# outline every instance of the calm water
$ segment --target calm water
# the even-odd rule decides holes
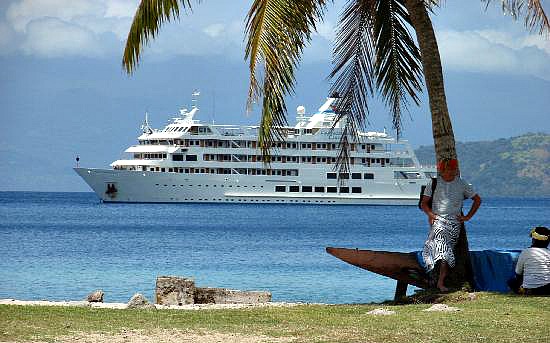
[[[419,251],[427,234],[426,218],[416,207],[386,206],[322,206],[291,204],[264,204],[260,205],[206,204],[101,204],[93,193],[58,193],[0,192],[0,298],[66,300],[80,300],[94,289],[104,289],[106,301],[126,301],[136,292],[142,292],[152,300],[156,275],[176,275],[196,278],[196,285],[272,291],[274,301],[294,301],[342,303],[381,301],[393,297],[395,282],[346,264],[324,252],[326,246],[352,247],[399,251]],[[467,227],[471,249],[488,249],[523,248],[529,244],[528,229],[535,225],[550,225],[550,199],[505,199],[485,199],[481,209]]]

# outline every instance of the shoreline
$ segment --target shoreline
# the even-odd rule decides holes
[[[312,303],[270,302],[265,303],[244,303],[222,304],[197,304],[175,305],[165,305],[153,304],[157,310],[199,310],[222,309],[237,309],[252,308],[275,307],[291,307],[305,305],[327,305],[329,304]],[[106,309],[127,309],[128,303],[102,302],[89,302],[85,300],[77,301],[59,301],[37,300],[21,300],[8,298],[6,299],[0,299],[0,305],[27,306],[49,306],[72,307],[76,307]]]

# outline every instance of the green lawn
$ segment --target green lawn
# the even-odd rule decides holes
[[[279,338],[287,338],[292,342],[497,342],[550,342],[550,297],[522,297],[482,293],[478,293],[476,300],[452,302],[446,304],[463,309],[459,312],[422,312],[431,305],[425,304],[403,305],[305,305],[284,308],[274,307],[228,310],[206,310],[192,311],[170,310],[115,310],[68,307],[0,306],[0,341],[53,341],[60,338],[90,333],[119,334],[126,330],[138,330],[146,334],[165,329],[189,332],[223,333],[272,337],[275,341]],[[373,316],[365,313],[380,306],[398,312],[391,316]]]

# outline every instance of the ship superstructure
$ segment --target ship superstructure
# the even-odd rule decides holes
[[[408,142],[404,140],[397,141],[385,132],[358,132],[357,140],[350,145],[349,173],[338,172],[337,160],[342,129],[332,108],[335,98],[328,98],[315,114],[307,116],[303,107],[298,107],[296,125],[282,128],[285,136],[284,141],[275,143],[271,151],[271,160],[269,164],[264,163],[258,142],[258,126],[215,125],[195,119],[200,109],[194,105],[190,111],[184,109],[161,130],[154,130],[149,125],[147,117],[137,144],[126,149],[127,158],[114,161],[111,165],[112,169],[74,168],[104,202],[144,202],[273,203],[353,204],[412,205],[417,203],[420,187],[436,174],[434,169],[421,166]]]

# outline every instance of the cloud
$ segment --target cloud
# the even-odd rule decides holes
[[[87,56],[96,57],[103,54],[102,44],[96,35],[91,31],[87,29],[61,20],[56,18],[43,18],[31,21],[26,26],[26,33],[25,38],[20,47],[23,52],[28,55],[37,55],[47,57],[80,56]]]
[[[109,57],[120,56],[134,15],[140,0],[13,0],[7,7],[4,20],[0,19],[0,55],[16,54],[20,53],[45,58],[68,56]],[[236,20],[235,15],[245,13],[237,9],[233,12],[219,11],[212,13],[211,9],[200,6],[207,15],[187,14],[182,13],[181,20],[163,24],[160,35],[144,49],[144,55],[162,59],[182,55],[221,55],[242,59],[244,24],[241,17]]]
[[[209,36],[213,38],[219,37],[225,30],[226,29],[225,25],[221,23],[216,23],[218,24],[214,24],[210,25],[203,29],[203,32],[207,34]]]
[[[507,32],[492,30],[482,30],[462,31],[444,30],[437,34],[442,61],[445,67],[452,70],[456,70],[478,72],[505,73],[517,75],[528,75],[543,79],[550,80],[550,42],[536,35],[517,35]]]
[[[139,0],[18,0],[12,2],[7,8],[4,21],[0,21],[0,54],[4,55],[18,53],[47,58],[69,56],[87,56],[97,57],[120,52],[124,40],[130,27],[131,21]]]

